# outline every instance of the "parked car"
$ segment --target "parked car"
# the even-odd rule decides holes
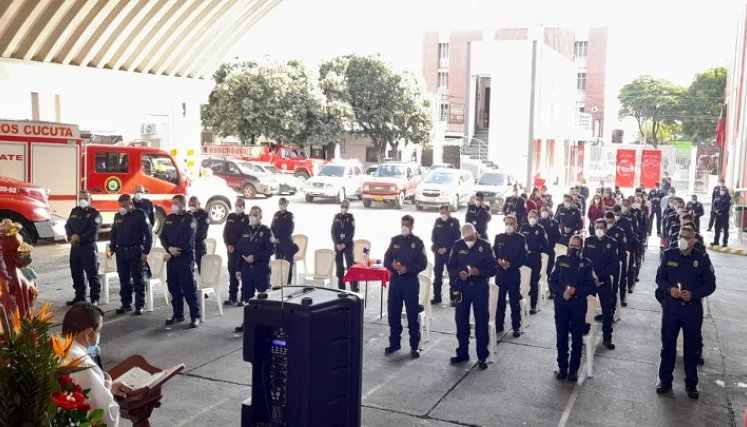
[[[460,206],[468,204],[473,194],[474,186],[474,178],[471,171],[465,170],[443,168],[430,171],[424,182],[419,185],[416,193],[415,200],[416,207],[419,211],[425,208],[438,208],[444,205],[448,205],[450,210],[454,212],[458,210]]]
[[[373,202],[381,202],[393,205],[397,209],[401,209],[407,199],[414,201],[416,191],[423,179],[420,167],[417,163],[389,162],[379,165],[373,175],[364,181],[362,191],[362,198],[364,207],[369,208]]]
[[[189,196],[197,196],[205,210],[207,211],[210,224],[224,224],[235,200],[240,194],[227,185],[225,180],[217,176],[201,176],[190,180],[187,190]]]
[[[303,180],[293,175],[285,174],[277,168],[272,163],[250,162],[261,171],[273,175],[278,182],[279,188],[278,194],[288,194],[293,195],[297,192],[303,190]]]
[[[258,193],[270,198],[279,191],[279,186],[277,180],[270,174],[263,172],[259,172],[257,168],[251,163],[247,161],[229,158],[210,158],[202,160],[201,167],[211,169],[214,175],[224,179],[230,188],[242,193],[245,198],[250,199],[254,198]]]
[[[316,198],[333,198],[339,203],[348,198],[353,197],[362,198],[361,187],[364,176],[362,165],[358,162],[334,162],[323,166],[317,175],[305,180],[304,187],[305,198],[307,202],[312,202]]]
[[[453,164],[449,163],[435,163],[430,166],[430,170],[432,171],[438,169],[456,169],[456,168]]]
[[[492,214],[501,212],[505,200],[512,192],[513,187],[517,182],[513,175],[504,171],[498,170],[489,170],[482,173],[477,181],[473,192],[483,192],[485,202],[490,204]],[[474,200],[474,193],[471,199]]]
[[[373,165],[375,166],[370,166],[366,168],[365,173],[365,175],[370,176],[372,176],[375,172],[378,167],[378,165]]]

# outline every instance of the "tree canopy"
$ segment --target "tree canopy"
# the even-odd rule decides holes
[[[618,98],[621,104],[619,114],[620,118],[632,115],[637,121],[640,134],[645,136],[648,142],[656,147],[661,140],[662,125],[672,126],[676,120],[680,107],[680,101],[685,89],[666,80],[660,79],[655,79],[650,76],[645,75],[637,78],[632,82],[627,84],[621,88]],[[650,132],[646,132],[647,123],[650,123]]]
[[[716,138],[716,129],[720,113],[724,103],[727,73],[726,68],[718,67],[696,75],[681,102],[683,133],[696,141],[710,141]]]

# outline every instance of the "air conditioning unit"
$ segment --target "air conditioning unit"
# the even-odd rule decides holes
[[[157,133],[157,129],[156,124],[152,123],[143,123],[141,129],[141,133],[143,136],[147,136],[154,135]]]
[[[594,113],[598,112],[598,107],[595,106],[591,108],[591,112]]]

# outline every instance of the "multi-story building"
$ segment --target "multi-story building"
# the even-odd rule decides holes
[[[512,171],[530,184],[530,177],[537,175],[553,181],[566,182],[575,180],[583,164],[584,143],[599,141],[604,132],[605,77],[607,30],[603,28],[592,28],[577,31],[557,28],[502,28],[492,31],[459,31],[448,33],[429,32],[424,35],[423,74],[429,91],[435,94],[439,119],[445,123],[445,138],[464,141],[465,153],[485,164],[490,162]]]

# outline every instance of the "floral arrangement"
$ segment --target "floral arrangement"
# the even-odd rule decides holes
[[[37,291],[33,283],[19,278],[23,275],[14,267],[26,267],[30,261],[30,246],[18,243],[16,233],[21,225],[3,220],[0,224],[0,419],[3,425],[24,427],[49,426],[56,427],[78,426],[87,427],[102,426],[103,409],[93,410],[87,400],[89,390],[84,390],[74,382],[70,374],[87,368],[79,366],[83,359],[71,357],[70,352],[73,342],[72,337],[60,337],[49,332],[54,315],[49,312],[50,305],[46,304],[37,312],[34,307]],[[7,265],[9,260],[14,261],[12,266]]]

